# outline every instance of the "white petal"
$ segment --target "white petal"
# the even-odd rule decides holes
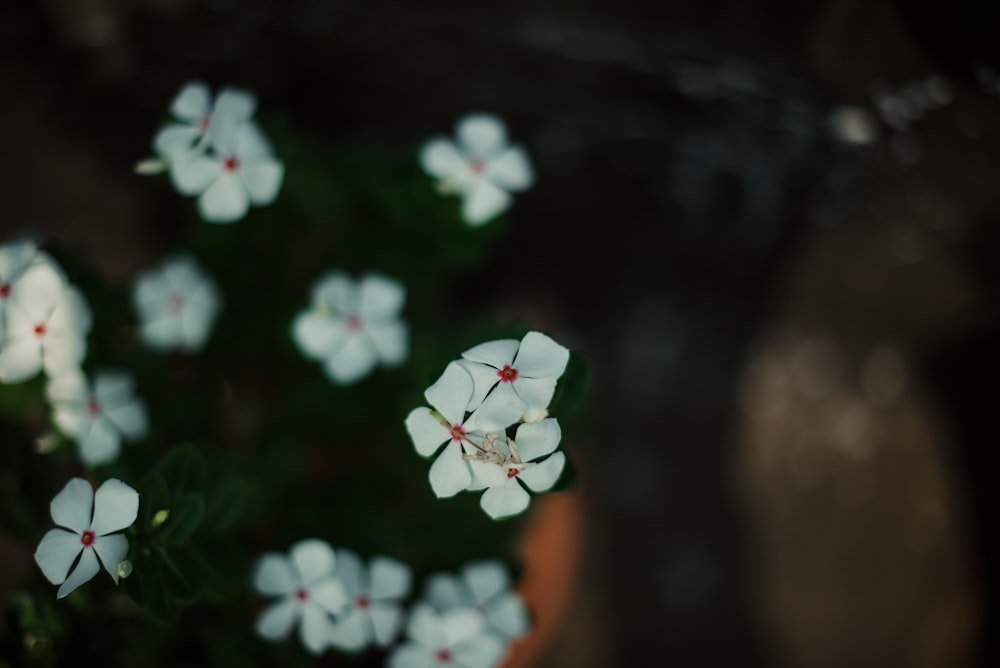
[[[463,450],[458,442],[452,441],[445,448],[432,465],[429,474],[429,478],[432,489],[438,498],[445,498],[453,496],[464,489],[471,482],[471,475],[468,465],[462,458]]]
[[[538,422],[519,425],[515,438],[515,442],[522,461],[529,462],[554,452],[561,440],[561,430],[557,420],[553,418],[548,418]]]
[[[6,243],[0,246],[0,283],[15,281],[22,272],[26,269],[36,256],[37,250],[37,245],[29,239],[25,239]]]
[[[352,611],[336,619],[329,638],[330,644],[339,649],[351,652],[359,651],[369,643],[371,634],[370,625],[367,615],[357,610]]]
[[[14,341],[10,340],[0,343],[0,382],[7,383],[17,383],[36,376],[43,366],[42,347],[40,341],[35,338],[25,338]]]
[[[170,124],[160,130],[155,136],[153,142],[153,148],[156,153],[165,158],[170,159],[176,156],[182,156],[193,148],[201,133],[197,127],[192,125]]]
[[[405,597],[410,590],[412,577],[410,569],[407,565],[397,560],[382,556],[375,556],[370,563],[371,588],[370,592],[372,599],[396,599]]]
[[[47,374],[52,375],[59,374],[71,368],[77,367],[81,364],[86,353],[86,339],[82,337],[66,337],[48,336],[43,346],[43,367]]]
[[[201,215],[206,221],[216,223],[229,223],[237,221],[246,215],[249,205],[249,196],[243,182],[236,174],[224,173],[198,198],[198,208]]]
[[[518,145],[507,150],[498,157],[488,163],[485,173],[485,178],[504,190],[516,192],[530,188],[534,182],[534,173],[526,152]]]
[[[473,381],[468,372],[455,362],[451,362],[437,381],[425,391],[424,395],[428,402],[452,425],[464,423],[465,412],[473,392]]]
[[[63,598],[81,585],[94,577],[100,569],[97,557],[94,551],[90,549],[84,549],[77,565],[60,587],[57,592],[57,598]]]
[[[491,463],[476,461],[470,461],[469,465],[474,478],[473,483],[468,489],[472,491],[505,484],[507,480],[507,469]]]
[[[466,586],[457,576],[445,573],[435,573],[427,580],[425,597],[439,612],[453,607],[474,606],[475,602],[470,596]]]
[[[476,635],[484,628],[484,617],[478,610],[467,608],[457,608],[444,611],[440,616],[442,627],[445,637],[445,645],[453,646],[466,640]]]
[[[327,646],[334,629],[333,620],[320,605],[309,603],[303,606],[303,613],[300,628],[300,639],[303,644],[312,654],[317,655],[321,654]]]
[[[186,350],[193,351],[201,348],[209,335],[221,302],[217,289],[212,281],[206,278],[202,284],[187,299],[182,317],[183,346]]]
[[[184,86],[172,102],[170,109],[172,114],[178,118],[190,121],[195,123],[208,117],[210,109],[210,92],[208,86],[204,83],[199,81],[189,83]]]
[[[141,329],[141,336],[144,343],[155,350],[168,350],[179,347],[184,341],[182,323],[178,318],[168,317],[144,323]]]
[[[50,505],[51,516],[57,525],[70,529],[78,535],[91,528],[94,500],[94,493],[91,484],[82,478],[72,478],[53,499]]]
[[[303,355],[314,360],[321,360],[331,355],[342,345],[347,332],[330,315],[311,309],[299,313],[293,322],[292,329],[292,338],[298,346]]]
[[[266,608],[255,621],[255,631],[264,638],[270,640],[282,640],[288,636],[300,614],[301,606],[294,598],[288,598]]]
[[[242,162],[249,162],[264,158],[270,158],[273,153],[273,149],[268,139],[260,127],[252,121],[247,121],[239,126],[236,135],[235,155]]]
[[[406,298],[406,290],[400,282],[378,274],[368,274],[359,281],[358,292],[358,314],[365,323],[372,320],[380,321],[393,320],[398,317]]]
[[[348,276],[340,272],[331,272],[318,279],[313,289],[312,297],[314,304],[327,307],[337,315],[354,314],[358,312],[358,292],[352,279]]]
[[[331,547],[326,542],[316,539],[306,539],[293,544],[289,551],[291,560],[301,579],[301,583],[307,586],[332,574],[336,563],[335,555]]]
[[[133,397],[133,383],[130,374],[118,371],[106,371],[96,375],[94,379],[94,396],[102,407],[106,407],[130,402]]]
[[[102,416],[91,421],[90,426],[79,443],[79,453],[82,460],[90,467],[102,465],[114,462],[117,458],[120,451],[121,441],[121,436],[110,420]]]
[[[435,418],[431,414],[430,410],[424,407],[412,409],[405,420],[405,425],[417,452],[424,457],[430,457],[449,437],[449,431]]]
[[[124,529],[133,524],[137,516],[139,500],[139,494],[131,486],[116,478],[106,480],[97,490],[94,499],[94,517],[91,529],[99,536]]]
[[[129,544],[127,539],[124,534],[119,533],[110,535],[98,536],[95,540],[92,547],[96,552],[105,569],[117,584],[119,579],[117,565],[127,557],[129,548]]]
[[[439,647],[445,644],[446,639],[442,627],[441,617],[425,602],[417,602],[411,610],[407,627],[407,633],[409,637],[428,647]]]
[[[474,187],[463,196],[461,211],[463,220],[471,226],[481,226],[505,211],[510,207],[512,200],[511,196],[505,191],[485,180],[480,180]]]
[[[501,369],[506,365],[512,365],[520,344],[516,339],[505,339],[487,342],[473,347],[462,353],[463,358],[470,361],[488,365],[497,370]]]
[[[205,156],[200,153],[191,151],[182,153],[176,153],[171,158],[169,173],[172,182],[175,188],[181,195],[190,196],[202,194],[222,177],[222,167],[218,162]]]
[[[349,597],[353,597],[359,594],[368,592],[368,586],[366,570],[357,554],[345,548],[337,548],[335,552],[336,556],[336,564],[334,573],[342,582]]]
[[[502,430],[518,421],[528,406],[515,391],[510,382],[500,382],[483,400],[481,404],[469,418],[469,423],[478,430],[488,432]]]
[[[356,382],[369,374],[376,364],[377,360],[374,346],[366,337],[355,335],[348,337],[341,348],[326,361],[325,369],[328,375],[336,384],[346,385]]]
[[[284,170],[284,165],[281,161],[269,159],[262,159],[241,166],[238,173],[244,184],[251,202],[256,206],[262,206],[272,203],[276,198],[283,182]]]
[[[506,592],[499,595],[485,605],[485,612],[490,624],[509,638],[518,638],[527,632],[530,627],[530,619],[522,598],[516,592]]]
[[[456,132],[459,143],[466,154],[471,157],[479,159],[486,159],[493,158],[506,147],[507,142],[505,125],[499,117],[491,114],[471,114],[461,118],[457,125]]]
[[[475,603],[480,606],[484,604],[499,593],[509,588],[510,583],[506,568],[501,562],[494,560],[469,563],[462,570],[462,574],[465,580],[473,594]]]
[[[326,579],[311,586],[309,589],[311,599],[330,613],[336,615],[340,613],[348,603],[349,599],[344,586],[338,577],[327,577]]]
[[[555,484],[562,472],[565,465],[565,454],[561,451],[555,453],[547,459],[537,465],[529,467],[522,471],[518,477],[533,491],[538,492],[547,491]]]
[[[52,417],[54,422],[57,426],[65,435],[78,439],[90,425],[92,421],[87,412],[85,405],[75,403],[70,405],[54,405]]]
[[[374,347],[381,362],[387,366],[396,366],[404,362],[408,356],[409,346],[409,331],[407,325],[401,321],[385,325],[374,325],[370,324],[365,327],[365,332]]]
[[[254,586],[258,592],[267,595],[291,595],[300,584],[297,574],[293,570],[292,564],[286,556],[276,553],[265,553],[259,557],[256,564],[253,578]]]
[[[403,613],[398,605],[381,602],[374,602],[370,611],[372,627],[374,631],[375,641],[378,646],[384,647],[390,644],[397,636],[403,620]]]
[[[387,664],[388,668],[432,668],[438,664],[434,655],[436,649],[416,643],[409,642],[398,646],[387,658]]]
[[[548,408],[554,393],[557,382],[556,377],[532,378],[524,376],[517,379],[512,385],[515,392],[525,404],[524,414],[539,413]]]
[[[148,418],[144,402],[136,400],[123,405],[104,408],[105,414],[126,437],[131,440],[142,438],[148,433]]]
[[[242,126],[250,120],[256,110],[256,99],[254,95],[244,90],[232,88],[225,88],[218,94],[209,122],[208,130],[206,134],[206,142],[228,154],[234,153],[238,145],[238,137]]]
[[[466,168],[468,162],[459,152],[456,146],[449,140],[438,137],[428,141],[420,148],[419,159],[422,168],[429,174],[440,179],[446,179]]]
[[[483,509],[491,518],[496,519],[516,515],[526,510],[530,502],[530,495],[518,484],[512,481],[512,483],[501,487],[493,487],[486,490],[481,497],[480,504]]]
[[[566,368],[569,358],[569,350],[546,335],[535,331],[527,333],[522,339],[513,366],[519,369],[519,373],[532,378],[549,377],[560,377]]]
[[[19,316],[27,320],[26,325],[33,327],[35,323],[47,321],[52,310],[64,296],[65,284],[62,276],[54,267],[46,263],[30,265],[11,287],[11,292],[8,299],[11,304],[15,303],[24,309],[23,314],[19,311],[9,314],[12,323]]]
[[[494,668],[505,653],[506,646],[505,641],[495,634],[489,633],[482,633],[454,647],[454,656],[458,663],[469,668]]]
[[[46,397],[50,402],[86,404],[92,396],[86,377],[79,369],[69,369],[50,378],[46,386]]]
[[[80,534],[71,532],[61,529],[51,529],[44,535],[37,548],[34,555],[35,560],[45,576],[52,584],[60,584],[65,580],[71,566],[83,547]]]

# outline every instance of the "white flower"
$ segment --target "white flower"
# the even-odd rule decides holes
[[[497,635],[486,630],[483,616],[475,609],[453,608],[437,614],[428,603],[418,603],[411,612],[407,630],[410,640],[400,644],[388,658],[387,665],[391,668],[493,668],[503,656],[506,643]]]
[[[349,651],[359,651],[373,643],[380,647],[388,646],[396,637],[403,622],[403,611],[399,602],[411,591],[411,573],[409,567],[399,561],[385,557],[374,557],[370,562],[370,567],[366,568],[357,555],[348,550],[338,548],[335,574],[342,582],[348,595],[349,603],[347,610],[337,618],[330,640],[331,644],[336,648]]]
[[[333,382],[343,385],[353,383],[368,375],[378,363],[388,366],[397,366],[405,361],[408,354],[408,326],[398,318],[406,297],[405,288],[397,281],[378,274],[369,274],[356,281],[341,272],[333,272],[319,279],[313,287],[311,307],[299,313],[292,324],[292,337],[305,356],[324,363],[326,372]]]
[[[171,158],[205,145],[212,145],[221,136],[242,124],[251,120],[256,109],[256,97],[247,91],[233,88],[223,88],[212,105],[209,87],[201,82],[190,82],[180,91],[171,104],[171,113],[179,122],[169,124],[160,130],[154,139],[154,148],[158,154]]]
[[[280,640],[286,638],[298,622],[300,641],[312,654],[321,654],[328,645],[333,629],[332,615],[339,614],[349,600],[341,580],[333,575],[337,562],[334,552],[328,544],[318,539],[307,539],[292,545],[287,556],[277,553],[268,553],[261,556],[256,565],[253,584],[260,593],[280,597],[277,601],[264,610],[255,623],[256,632],[268,640]]]
[[[440,378],[425,391],[425,398],[434,410],[423,407],[413,409],[405,419],[405,424],[418,454],[424,457],[431,457],[443,444],[447,443],[431,466],[429,477],[434,494],[440,498],[453,496],[469,486],[472,480],[469,464],[465,461],[466,441],[473,431],[464,418],[473,393],[473,380],[456,361],[448,365]]]
[[[85,356],[87,345],[86,336],[91,326],[90,311],[80,292],[76,288],[65,283],[60,271],[50,261],[38,261],[30,264],[10,287],[6,302],[6,327],[0,338],[0,382],[18,382],[31,378],[43,369],[50,374],[79,366]]]
[[[34,556],[45,577],[54,584],[61,584],[56,596],[61,599],[97,574],[102,564],[117,585],[119,579],[118,566],[127,557],[129,545],[127,538],[119,532],[130,526],[137,517],[139,495],[133,488],[120,480],[113,478],[106,481],[94,492],[90,483],[81,478],[73,478],[53,499],[50,506],[52,518],[61,528],[49,530],[39,544]],[[79,561],[70,574],[70,570],[79,555]]]
[[[530,627],[530,621],[524,603],[519,594],[511,589],[509,575],[505,566],[498,559],[468,563],[462,568],[459,576],[446,573],[434,573],[426,583],[426,598],[439,612],[454,608],[474,608],[483,614],[490,629],[497,632],[507,639],[515,639],[524,635]]]
[[[212,279],[205,274],[191,257],[185,254],[180,254],[165,261],[162,266],[142,273],[136,280],[133,290],[133,300],[141,322],[141,334],[143,342],[152,348],[164,351],[177,349],[192,352],[202,348],[210,332],[220,307],[220,296]]]
[[[127,374],[119,372],[106,372],[97,374],[92,387],[88,384],[85,376],[77,370],[71,370],[51,379],[46,390],[53,412],[53,420],[63,432],[77,441],[81,459],[89,466],[111,463],[117,459],[123,437],[129,440],[134,440],[144,437],[147,431],[147,417],[145,404],[134,395],[132,378]]]
[[[570,351],[540,332],[528,332],[520,342],[512,339],[497,340],[478,345],[464,352],[460,363],[473,379],[474,392],[467,410],[475,412],[475,426],[484,431],[500,430],[522,419],[531,421],[543,416],[552,398],[557,380],[565,370]]]
[[[555,418],[547,418],[538,422],[518,425],[515,439],[509,439],[501,435],[488,435],[483,438],[480,448],[467,457],[473,476],[468,490],[486,489],[479,502],[483,510],[494,519],[515,515],[524,511],[530,503],[530,496],[524,487],[536,492],[548,491],[556,482],[565,467],[565,454],[555,451],[561,439],[561,431]]]
[[[530,188],[534,181],[533,169],[525,151],[519,146],[509,146],[503,121],[491,114],[469,114],[460,119],[456,127],[457,144],[443,137],[435,137],[425,143],[420,151],[420,162],[425,171],[439,179],[444,190],[458,193],[462,198],[462,217],[469,225],[480,226],[504,211],[511,205],[510,192],[518,192]]]

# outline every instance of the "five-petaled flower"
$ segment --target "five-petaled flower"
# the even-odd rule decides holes
[[[426,172],[438,179],[443,190],[458,193],[462,198],[462,217],[469,225],[478,226],[484,224],[507,209],[511,203],[510,192],[519,192],[530,188],[534,181],[533,169],[526,153],[520,146],[508,144],[506,128],[502,120],[492,114],[469,114],[460,119],[456,126],[457,144],[444,137],[435,137],[425,143],[420,151],[420,162]]]
[[[338,547],[335,574],[342,582],[346,590],[349,602],[347,609],[337,618],[330,639],[331,645],[338,649],[354,652],[359,651],[373,643],[380,647],[386,647],[395,639],[402,624],[404,615],[400,601],[409,593],[411,586],[411,572],[408,566],[396,560],[382,556],[372,557],[367,568],[355,553]]]
[[[170,109],[177,122],[172,122],[160,130],[155,137],[153,144],[156,152],[168,159],[199,148],[204,144],[211,145],[218,136],[251,120],[256,109],[256,98],[252,93],[236,88],[223,88],[212,103],[209,87],[204,82],[190,82],[184,86],[172,102]]]
[[[120,532],[130,526],[137,518],[139,495],[131,486],[114,477],[104,482],[95,493],[90,483],[81,478],[73,478],[53,499],[50,506],[52,518],[60,527],[46,532],[33,556],[49,582],[60,585],[56,597],[62,598],[95,576],[102,565],[116,583],[119,579],[119,564],[127,557],[129,545],[127,538]],[[70,571],[79,556],[77,566]]]
[[[332,548],[326,542],[316,539],[307,539],[292,545],[287,556],[277,553],[266,553],[259,558],[254,572],[254,585],[261,594],[279,597],[277,601],[266,608],[257,619],[255,627],[258,634],[269,640],[285,639],[298,622],[300,642],[313,654],[320,654],[327,648],[334,631],[332,615],[338,615],[348,603],[347,593],[340,579],[334,575],[337,559]]]
[[[503,656],[506,644],[498,635],[486,629],[485,619],[477,610],[468,608],[454,608],[438,613],[427,602],[419,602],[412,610],[407,628],[408,641],[401,643],[388,658],[387,665],[391,668],[493,668]]]
[[[509,573],[503,563],[497,560],[470,562],[462,567],[459,575],[444,573],[433,574],[427,582],[425,599],[440,612],[454,608],[474,608],[483,615],[490,629],[509,639],[515,639],[524,635],[530,627],[530,620],[524,603],[519,594],[511,589]]]
[[[39,250],[34,242],[29,239],[24,239],[0,245],[0,342],[2,342],[6,328],[6,320],[7,306],[15,284],[28,268],[38,263],[47,263],[55,269],[61,276],[61,271],[51,257]]]
[[[122,439],[135,440],[145,436],[148,428],[145,404],[135,396],[132,378],[124,372],[105,372],[96,374],[92,387],[80,370],[71,370],[52,378],[47,387],[47,395],[52,407],[54,423],[66,434],[76,440],[82,460],[89,466],[111,463],[117,459]]]
[[[292,325],[292,336],[302,352],[311,359],[322,362],[330,379],[340,385],[353,383],[368,375],[378,363],[392,367],[404,362],[408,354],[408,326],[398,318],[406,297],[405,288],[396,280],[377,274],[368,274],[355,281],[342,272],[333,272],[320,278],[313,287],[311,306],[298,314]]]
[[[163,351],[179,349],[188,352],[194,352],[203,347],[219,310],[221,301],[218,290],[210,277],[205,274],[191,256],[180,254],[167,260],[159,267],[145,271],[136,280],[133,290],[133,301],[141,321],[141,334],[143,342],[152,348]]]

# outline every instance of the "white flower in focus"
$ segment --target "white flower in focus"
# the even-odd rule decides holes
[[[430,483],[436,496],[440,498],[450,497],[467,488],[472,482],[471,470],[464,457],[467,449],[466,441],[472,430],[465,420],[465,413],[473,393],[473,380],[456,361],[448,365],[440,378],[425,391],[425,398],[434,410],[423,407],[413,409],[405,419],[405,424],[417,452],[425,458],[433,455],[442,445],[446,444],[431,467],[429,475]]]
[[[373,557],[367,569],[356,554],[348,550],[338,548],[335,574],[342,582],[346,590],[349,602],[347,610],[337,617],[330,641],[334,647],[352,652],[361,650],[373,643],[380,647],[386,647],[395,639],[402,625],[404,614],[401,605],[401,599],[408,595],[411,585],[411,573],[409,567],[399,561],[385,557]]]
[[[530,627],[530,620],[523,601],[518,593],[512,590],[507,569],[500,561],[491,560],[469,563],[462,568],[459,576],[446,573],[436,573],[429,578],[426,588],[426,599],[440,612],[454,608],[473,608],[482,613],[487,621],[488,627],[508,639],[515,639],[524,635]]]
[[[376,365],[398,366],[407,359],[409,335],[407,325],[399,319],[406,297],[405,288],[397,281],[378,274],[368,274],[356,281],[341,272],[333,272],[319,279],[313,287],[311,307],[299,313],[292,324],[292,337],[305,356],[324,363],[326,372],[332,381],[341,385],[353,383],[368,375]]]
[[[208,86],[202,82],[192,82],[185,85],[172,102],[170,110],[178,122],[170,123],[159,131],[154,139],[153,145],[157,153],[169,159],[213,143],[242,124],[251,120],[256,109],[256,97],[250,92],[233,88],[225,88],[220,91],[213,104]]]
[[[52,529],[43,537],[34,555],[35,560],[48,580],[59,587],[57,597],[62,598],[95,576],[102,565],[116,583],[119,579],[118,565],[127,557],[129,545],[127,538],[119,532],[130,526],[137,517],[139,495],[133,488],[120,480],[113,478],[106,481],[94,492],[90,483],[81,478],[73,478],[53,499],[50,506],[51,515],[56,524],[64,528]],[[79,555],[79,560],[71,572],[69,571]]]
[[[534,331],[526,334],[520,342],[512,339],[498,340],[481,344],[464,352],[460,363],[473,379],[475,390],[467,410],[476,412],[473,418],[476,427],[484,431],[500,430],[524,418],[531,421],[543,416],[552,398],[557,380],[566,369],[570,351],[545,335]]]
[[[52,406],[54,423],[67,435],[75,439],[78,445],[81,459],[90,467],[114,462],[119,454],[122,439],[135,440],[145,436],[148,428],[145,404],[134,395],[132,378],[128,374],[117,372],[107,372],[96,374],[92,388],[79,370],[70,370],[50,380],[47,389],[47,397]]]
[[[10,287],[6,300],[5,330],[0,337],[0,382],[19,382],[31,378],[43,369],[50,375],[64,370],[78,367],[86,354],[87,343],[86,338],[91,326],[91,314],[82,294],[74,287],[66,284],[59,270],[49,261],[32,262]]]
[[[261,594],[280,597],[261,613],[255,624],[255,631],[264,638],[275,641],[285,639],[297,623],[301,642],[313,654],[321,654],[328,645],[334,627],[331,615],[338,615],[347,603],[348,598],[341,580],[333,574],[338,562],[331,547],[322,540],[308,539],[292,545],[287,556],[277,553],[268,553],[261,556],[255,567],[254,586]]]
[[[152,348],[163,351],[178,350],[193,352],[201,349],[207,340],[221,304],[219,293],[212,279],[205,274],[191,256],[180,254],[165,261],[160,267],[146,271],[139,275],[133,287],[133,301],[141,323],[141,334],[143,342]]]
[[[488,435],[482,439],[481,449],[467,457],[473,476],[468,490],[485,489],[480,501],[481,508],[494,520],[518,514],[526,510],[530,502],[530,496],[526,489],[536,492],[548,491],[555,484],[564,469],[566,460],[563,452],[555,452],[561,439],[561,430],[555,418],[547,418],[538,422],[521,424],[517,428],[515,439],[507,439],[502,435]]]
[[[505,125],[498,117],[488,114],[470,114],[460,119],[456,127],[457,144],[446,138],[436,137],[426,142],[420,150],[420,162],[426,172],[441,180],[442,189],[459,194],[462,198],[462,217],[469,225],[478,226],[484,224],[507,209],[511,203],[510,192],[519,192],[530,188],[534,181],[533,169],[526,153],[520,146],[508,144]]]
[[[412,610],[407,629],[409,640],[400,644],[388,658],[387,665],[391,668],[491,668],[497,665],[503,655],[506,643],[497,635],[486,630],[483,616],[474,609],[454,608],[438,613],[428,603],[418,603]]]

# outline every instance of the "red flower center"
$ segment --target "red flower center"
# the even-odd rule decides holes
[[[462,426],[455,424],[450,429],[450,434],[453,441],[458,441],[460,442],[464,440],[466,432]]]
[[[231,156],[226,158],[223,162],[223,170],[227,172],[232,173],[237,171],[240,165],[239,161],[235,157]]]
[[[441,648],[436,651],[435,656],[438,661],[442,663],[450,663],[453,658],[452,652],[446,648]]]
[[[309,592],[304,588],[298,588],[295,593],[295,597],[301,602],[305,602],[309,600]]]
[[[101,412],[101,407],[96,399],[92,399],[88,402],[87,411],[91,417],[97,417]]]
[[[361,595],[357,597],[355,602],[357,607],[363,610],[365,610],[369,608],[371,604],[370,599],[366,596]]]
[[[39,323],[35,325],[33,330],[35,335],[40,338],[45,336],[47,329],[45,323]]]
[[[477,160],[472,160],[469,164],[470,171],[471,171],[476,175],[482,175],[485,170],[485,165],[483,161]]]
[[[6,299],[10,295],[11,287],[9,282],[0,283],[0,299]]]
[[[512,468],[508,470],[507,475],[508,479],[518,476],[520,472],[520,470],[515,468]]]
[[[518,370],[508,365],[504,365],[504,367],[496,373],[501,380],[501,382],[513,382],[517,380],[518,376]]]
[[[82,545],[86,548],[90,547],[94,542],[96,537],[95,534],[92,530],[87,530],[82,533],[80,541]]]
[[[356,315],[350,315],[345,318],[345,326],[348,331],[352,332],[356,332],[361,329],[361,321]]]
[[[168,309],[170,313],[175,314],[179,314],[182,310],[184,305],[184,301],[181,297],[176,295],[172,295],[169,300],[168,305]]]

